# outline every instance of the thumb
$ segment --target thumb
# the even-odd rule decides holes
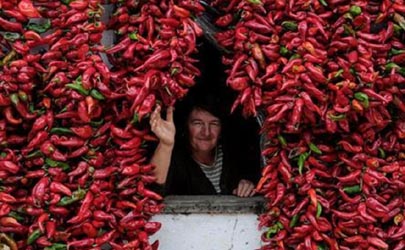
[[[174,110],[173,106],[169,106],[167,109],[166,120],[169,122],[173,122],[173,110]]]

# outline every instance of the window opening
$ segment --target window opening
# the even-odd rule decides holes
[[[198,66],[202,72],[195,86],[189,90],[187,96],[176,104],[174,114],[174,120],[176,129],[175,144],[170,167],[166,181],[165,188],[160,187],[159,191],[169,195],[197,195],[232,194],[234,190],[238,188],[240,180],[243,179],[252,184],[254,189],[260,176],[260,167],[264,165],[264,160],[261,156],[260,149],[263,140],[259,134],[260,126],[263,119],[260,112],[257,118],[245,118],[241,116],[241,111],[238,107],[233,114],[229,114],[233,102],[236,98],[237,93],[227,86],[225,70],[221,60],[221,51],[205,39],[201,39],[199,45]],[[190,138],[190,128],[203,129],[211,131],[218,127],[218,122],[213,118],[220,118],[221,124],[221,132],[218,136],[217,144],[222,147],[215,147],[215,157],[223,157],[223,165],[214,163],[217,158],[210,162],[198,161],[195,157],[191,138],[196,138],[196,143],[198,144],[200,139],[207,139],[206,144],[213,138],[213,134],[202,136],[198,132]],[[188,120],[194,111],[193,107],[213,115],[204,120],[200,117],[192,121]],[[223,169],[210,171],[202,168],[207,165]],[[182,156],[178,157],[177,152],[183,152]],[[175,164],[183,165],[174,168]],[[166,117],[163,111],[162,117]],[[198,166],[197,170],[194,165]],[[203,147],[205,145],[197,145]]]

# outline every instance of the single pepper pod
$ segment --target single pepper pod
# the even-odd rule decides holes
[[[104,100],[105,100],[105,99],[104,95],[99,92],[98,90],[94,89],[93,88],[90,92],[90,95],[94,98],[101,101]]]
[[[298,170],[300,175],[302,175],[303,170],[305,163],[306,159],[309,157],[310,153],[309,152],[305,152],[299,155],[297,165],[298,163]]]
[[[312,153],[313,152],[317,154],[320,154],[321,156],[322,152],[314,143],[309,143],[309,147]]]
[[[83,95],[89,95],[89,90],[85,89],[81,82],[82,81],[76,81],[73,83],[71,83],[64,85],[68,88],[70,88],[74,90]]]
[[[348,186],[343,188],[343,191],[348,194],[357,194],[361,192],[361,186],[359,185],[355,185],[353,186]]]
[[[42,235],[42,231],[41,233],[40,229],[37,229],[35,230],[28,236],[27,241],[27,245],[31,245],[32,244]]]
[[[360,92],[356,92],[354,95],[355,99],[361,102],[361,103],[364,108],[368,108],[369,106],[369,99],[367,94]]]
[[[47,20],[43,23],[42,24],[34,23],[33,22],[28,24],[26,27],[29,31],[30,30],[37,32],[39,34],[43,33],[50,29],[51,27],[51,23],[50,19],[45,19]]]
[[[296,22],[292,21],[285,21],[281,23],[281,26],[287,30],[293,31],[297,31],[298,27],[298,24]]]

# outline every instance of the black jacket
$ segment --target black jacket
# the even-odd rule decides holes
[[[164,194],[169,195],[213,195],[217,194],[214,187],[210,181],[205,175],[198,164],[192,159],[191,154],[187,148],[180,145],[174,148],[166,183],[164,187]],[[237,144],[225,141],[221,143],[223,152],[223,162],[221,178],[220,182],[221,194],[226,195],[230,195],[241,179],[247,179],[255,183],[257,182],[258,178],[259,159],[252,160],[248,152],[237,146]]]

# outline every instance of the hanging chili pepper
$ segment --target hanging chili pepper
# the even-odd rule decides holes
[[[1,16],[0,18],[0,27],[3,29],[7,31],[14,32],[22,33],[23,32],[23,28],[21,24],[22,23],[16,22],[12,22],[2,18]]]

